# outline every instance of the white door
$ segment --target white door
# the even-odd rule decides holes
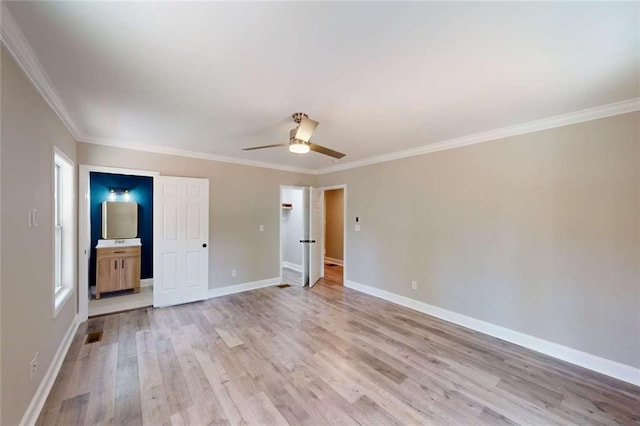
[[[322,221],[323,191],[310,187],[309,194],[309,282],[309,287],[312,287],[320,279],[323,260],[321,245]]]
[[[208,266],[209,184],[208,179],[159,176],[154,179],[154,276],[153,291],[154,307],[163,307],[207,299],[208,293]]]
[[[302,282],[303,286],[309,284],[310,268],[309,248],[310,234],[310,188],[306,187],[303,190],[303,239],[300,241],[302,249]]]

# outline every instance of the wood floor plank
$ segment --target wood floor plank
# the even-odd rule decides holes
[[[193,404],[185,377],[171,341],[170,334],[172,328],[164,328],[155,335],[155,344],[158,361],[162,378],[162,382],[166,389],[168,412],[172,414],[185,410]]]
[[[521,424],[640,425],[640,388],[376,298],[346,289],[337,283],[322,279],[312,290],[293,285],[285,288],[271,287],[164,309],[144,309],[94,318],[80,326],[38,420],[37,425],[131,425],[275,424],[328,425],[385,424],[461,424],[468,425]],[[85,345],[86,333],[102,331],[102,341]]]
[[[261,392],[249,398],[249,402],[255,414],[254,415],[258,423],[262,425],[286,425],[290,424],[286,420],[273,404],[264,392]]]
[[[92,388],[90,394],[87,417],[87,424],[99,424],[108,422],[114,419],[115,390],[118,353],[118,343],[104,345],[100,347],[98,367],[92,383]]]
[[[87,410],[87,406],[89,398],[89,393],[79,395],[64,401],[60,409],[59,415],[56,421],[56,425],[63,426],[74,424],[84,424]]]
[[[243,397],[230,380],[221,362],[211,356],[209,352],[199,349],[195,349],[194,352],[211,386],[217,401],[226,415],[226,419],[232,424],[249,424],[252,417],[248,410]]]
[[[161,385],[150,386],[146,387],[141,394],[141,405],[143,424],[150,425],[167,425],[171,424],[171,414],[169,411],[168,399],[164,385],[160,384]]]
[[[143,423],[142,412],[141,399],[139,383],[138,360],[136,356],[130,356],[118,360],[117,367],[114,408],[114,424],[140,425]]]
[[[241,340],[230,330],[222,328],[216,328],[215,329],[225,343],[230,348],[243,344],[242,340]]]

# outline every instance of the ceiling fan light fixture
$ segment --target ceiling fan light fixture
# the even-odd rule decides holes
[[[294,113],[292,117],[294,121],[298,126],[290,130],[289,143],[276,144],[250,147],[241,149],[244,151],[250,151],[278,147],[288,146],[289,152],[297,154],[305,154],[312,151],[338,159],[344,158],[345,154],[339,152],[317,144],[313,143],[310,139],[313,132],[319,123],[313,120],[309,119],[307,115],[299,112],[300,113]]]
[[[296,154],[304,154],[309,152],[311,147],[307,144],[301,141],[296,141],[289,144],[289,151]]]

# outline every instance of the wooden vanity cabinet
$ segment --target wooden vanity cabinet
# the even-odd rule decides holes
[[[141,246],[130,246],[128,247],[115,247],[97,248],[96,267],[96,299],[100,298],[101,293],[132,289],[137,293],[140,291],[140,278]]]

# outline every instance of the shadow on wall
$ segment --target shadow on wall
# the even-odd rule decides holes
[[[153,177],[137,176],[91,172],[90,177],[91,254],[89,268],[89,287],[94,286],[96,278],[96,244],[101,237],[102,227],[102,218],[101,205],[103,201],[109,200],[109,193],[111,189],[121,190],[129,189],[130,201],[138,202],[138,236],[142,241],[141,256],[141,279],[152,278],[153,274]]]

